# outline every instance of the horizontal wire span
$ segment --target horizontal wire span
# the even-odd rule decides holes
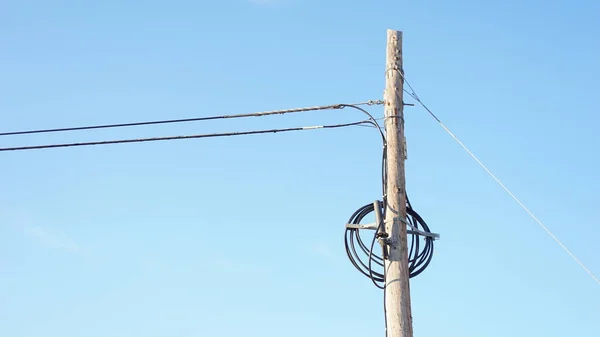
[[[297,127],[277,129],[259,130],[246,131],[222,133],[200,134],[192,135],[174,136],[147,138],[98,141],[73,143],[51,144],[46,145],[26,146],[16,147],[0,148],[0,152],[45,149],[54,148],[73,147],[114,144],[133,143],[172,140],[191,139],[212,138],[221,137],[236,136],[286,132],[297,131],[302,131],[318,129],[329,129],[347,127],[373,123],[369,119],[357,122],[338,124],[315,126]]]
[[[313,111],[342,109],[349,106],[368,105],[379,105],[384,103],[378,100],[371,100],[353,104],[338,104],[279,110],[250,113],[222,115],[201,117],[192,118],[137,122],[99,125],[72,127],[48,129],[32,130],[8,132],[1,132],[0,136],[22,135],[33,134],[61,132],[87,130],[126,127],[149,125],[167,124],[204,121],[223,119],[228,119],[254,117],[259,117],[273,115],[280,115],[294,113]]]

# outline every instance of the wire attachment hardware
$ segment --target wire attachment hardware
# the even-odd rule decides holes
[[[412,229],[407,229],[407,234],[411,234],[426,237],[430,237],[435,240],[440,240],[440,234],[436,233],[427,232],[417,229],[410,224],[407,225]],[[348,223],[344,226],[348,229],[357,229],[378,230],[378,225],[374,221],[373,223],[361,224],[352,224]],[[387,235],[387,233],[384,234]],[[404,222],[406,221],[401,221]],[[379,235],[381,234],[376,234]]]

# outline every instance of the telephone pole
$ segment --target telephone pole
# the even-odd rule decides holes
[[[405,149],[403,103],[403,86],[404,78],[402,62],[402,32],[393,30],[387,30],[386,77],[386,86],[384,94],[385,108],[385,128],[387,143],[387,161],[386,168],[387,172],[386,191],[387,200],[385,218],[385,231],[389,237],[388,257],[385,261],[385,301],[387,333],[388,337],[413,337],[410,291],[406,223],[407,216],[406,211],[405,172]]]

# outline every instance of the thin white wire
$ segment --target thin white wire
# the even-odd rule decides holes
[[[510,195],[530,216],[557,244],[576,262],[594,279],[596,283],[600,284],[600,279],[594,275],[594,273],[589,269],[564,245],[542,221],[538,219],[508,187],[494,174],[490,170],[486,165],[482,163],[474,153],[461,141],[457,137],[454,133],[450,131],[448,127],[421,101],[414,91],[411,86],[407,83],[412,92],[408,94],[424,107],[429,113],[442,127],[474,160]]]

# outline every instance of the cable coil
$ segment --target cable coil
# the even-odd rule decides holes
[[[384,258],[383,254],[378,254],[374,252],[374,246],[380,232],[383,227],[383,219],[377,226],[378,228],[373,235],[371,242],[365,242],[361,236],[361,229],[355,228],[346,228],[345,235],[345,246],[347,254],[351,262],[357,270],[372,280],[377,287],[383,289],[385,280],[384,263]],[[425,270],[432,260],[434,248],[434,238],[429,236],[422,236],[411,231],[407,233],[409,276],[412,278],[420,274]],[[407,217],[408,227],[428,233],[432,233],[423,219],[412,207],[407,198]],[[350,218],[348,224],[360,224],[363,219],[375,210],[375,205],[372,203],[359,208]],[[380,202],[381,208],[381,215],[385,213],[385,204]]]

